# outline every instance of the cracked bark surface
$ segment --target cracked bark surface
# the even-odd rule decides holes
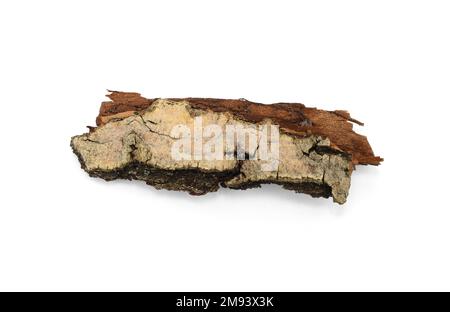
[[[96,120],[97,127],[89,127],[89,132],[72,138],[71,145],[83,168],[90,176],[102,178],[106,180],[123,179],[132,179],[141,180],[159,189],[186,191],[196,196],[219,190],[220,186],[236,189],[244,189],[257,187],[265,183],[273,183],[281,185],[286,189],[308,194],[314,197],[333,197],[334,201],[341,204],[346,201],[350,186],[351,173],[356,165],[379,165],[383,158],[375,156],[366,138],[354,132],[352,123],[363,124],[351,118],[347,111],[325,111],[294,103],[279,103],[268,105],[256,103],[245,100],[229,100],[196,98],[174,99],[145,99],[138,94],[113,91],[108,95],[111,101],[102,103],[99,114]],[[229,125],[252,127],[264,125],[278,125],[280,130],[279,143],[278,169],[273,171],[260,170],[265,160],[234,159],[214,160],[174,160],[171,156],[171,147],[179,138],[171,136],[171,131],[178,123],[194,128],[194,118],[202,116],[203,125],[215,124],[223,128]],[[243,146],[239,147],[248,155],[255,155],[259,146]]]

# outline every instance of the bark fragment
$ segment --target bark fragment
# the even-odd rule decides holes
[[[245,189],[259,186],[264,183],[280,184],[287,189],[309,194],[315,197],[333,197],[334,201],[341,204],[346,201],[350,185],[350,176],[355,165],[378,165],[383,159],[374,155],[367,138],[354,132],[352,122],[360,124],[345,111],[326,111],[306,107],[302,104],[282,103],[266,105],[243,100],[204,99],[200,98],[172,99],[145,99],[138,94],[112,91],[109,95],[111,101],[102,103],[97,120],[97,127],[91,127],[89,132],[72,138],[71,145],[83,168],[89,175],[109,180],[121,178],[142,180],[159,189],[179,190],[199,195],[218,190],[220,186],[236,189]],[[214,124],[223,129],[230,125],[250,128],[265,125],[278,125],[280,130],[278,163],[277,170],[271,171],[261,170],[265,160],[248,159],[258,151],[259,146],[244,145],[242,148],[248,158],[240,159],[207,160],[203,159],[175,160],[171,156],[171,148],[179,138],[173,136],[171,132],[176,125],[183,124],[190,128],[195,127],[195,118],[201,116],[204,125]]]

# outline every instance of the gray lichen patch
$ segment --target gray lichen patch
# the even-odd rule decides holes
[[[120,119],[114,119],[88,133],[73,137],[70,144],[84,168],[90,175],[108,180],[119,179],[139,179],[157,188],[186,191],[192,194],[199,195],[217,190],[221,186],[237,189],[244,189],[266,183],[282,184],[284,188],[316,196],[333,197],[334,201],[341,204],[345,202],[348,195],[352,165],[350,157],[344,153],[332,149],[329,139],[314,135],[299,137],[281,131],[278,140],[279,152],[276,156],[277,170],[261,170],[268,161],[261,159],[250,159],[252,155],[257,155],[261,144],[234,146],[246,155],[246,159],[229,158],[230,151],[225,143],[223,151],[223,159],[210,160],[199,157],[178,160],[173,158],[172,147],[180,138],[173,135],[173,129],[182,124],[194,133],[196,117],[201,117],[203,126],[216,125],[225,132],[228,126],[241,126],[259,131],[259,126],[272,124],[269,118],[255,125],[242,120],[227,112],[214,112],[210,110],[201,110],[192,108],[187,100],[181,101],[158,99],[148,109]],[[206,144],[209,138],[202,138],[200,144]]]

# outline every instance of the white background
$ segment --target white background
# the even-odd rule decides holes
[[[450,240],[448,109],[450,102],[450,4],[446,1],[84,1],[13,1],[0,2],[0,83],[1,93],[0,290],[149,290],[210,291],[393,290],[450,290]],[[368,136],[375,153],[386,159],[380,167],[359,167],[354,174],[348,202],[342,207],[326,199],[315,199],[271,186],[245,191],[222,190],[199,198],[182,193],[156,190],[139,182],[120,181],[108,182],[87,177],[69,147],[70,137],[87,131],[85,126],[93,124],[107,89],[141,92],[146,97],[201,97],[240,98],[267,103],[282,101],[298,102],[326,109],[347,109],[367,126],[355,130]]]

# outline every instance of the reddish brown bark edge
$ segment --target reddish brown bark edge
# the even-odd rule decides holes
[[[366,137],[353,131],[353,123],[361,125],[364,124],[352,118],[348,112],[343,110],[329,111],[306,107],[299,103],[282,103],[266,104],[256,103],[242,99],[237,100],[204,98],[181,98],[171,100],[185,100],[189,102],[192,108],[217,112],[228,112],[243,120],[256,123],[266,119],[271,119],[273,123],[279,125],[281,131],[294,135],[303,137],[314,134],[329,138],[333,149],[351,155],[353,164],[370,165],[379,165],[383,158],[375,156]],[[111,120],[124,118],[130,115],[144,110],[151,106],[156,99],[146,99],[138,93],[110,91],[109,97],[112,101],[103,102],[96,120],[97,126],[101,126]]]

